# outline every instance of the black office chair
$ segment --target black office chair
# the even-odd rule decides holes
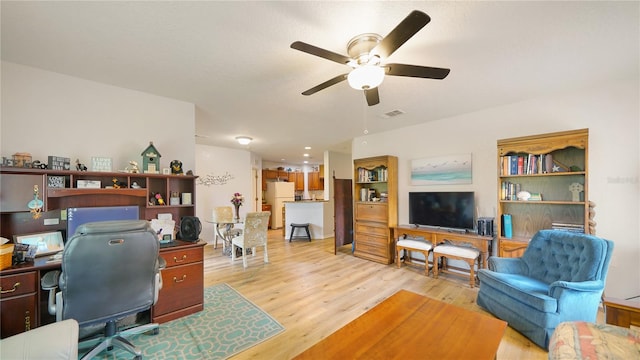
[[[98,325],[104,333],[99,342],[81,358],[90,359],[106,349],[110,350],[116,346],[135,354],[135,359],[142,359],[141,351],[122,336],[150,331],[158,333],[158,324],[148,324],[121,331],[117,329],[118,321],[150,309],[157,300],[159,291],[162,285],[160,269],[164,267],[164,262],[159,256],[159,244],[158,237],[147,221],[126,220],[88,223],[79,227],[74,235],[67,241],[62,257],[62,271],[49,272],[43,277],[41,285],[44,290],[49,290],[49,313],[56,316],[56,321],[71,319],[78,321],[81,331],[81,340],[83,329],[95,329]]]

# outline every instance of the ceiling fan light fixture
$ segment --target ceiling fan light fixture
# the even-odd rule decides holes
[[[251,137],[245,136],[239,136],[235,138],[238,142],[239,144],[243,145],[247,145],[253,140]]]
[[[357,90],[364,90],[371,89],[375,88],[381,84],[384,78],[385,72],[383,68],[378,66],[368,65],[364,65],[354,69],[348,74],[347,78],[349,85],[353,88]]]

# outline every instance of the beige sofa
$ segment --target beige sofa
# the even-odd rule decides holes
[[[0,341],[0,359],[20,360],[35,359],[49,360],[60,359],[78,359],[78,334],[79,330],[78,323],[74,320],[70,319],[40,327],[4,339]]]

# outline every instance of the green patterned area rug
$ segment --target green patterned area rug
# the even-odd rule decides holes
[[[168,322],[160,325],[160,331],[158,335],[139,334],[128,338],[132,343],[142,350],[144,359],[171,360],[194,359],[225,359],[258,344],[283,331],[284,327],[268,314],[247,299],[230,286],[224,283],[205,288],[204,294],[204,311]],[[112,353],[102,352],[100,359],[130,359],[134,357],[120,349]]]

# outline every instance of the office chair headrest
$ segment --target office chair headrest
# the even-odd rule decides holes
[[[115,221],[92,222],[84,224],[78,227],[76,234],[95,234],[106,233],[121,232],[144,231],[149,231],[154,232],[149,222],[144,220],[117,220]]]

